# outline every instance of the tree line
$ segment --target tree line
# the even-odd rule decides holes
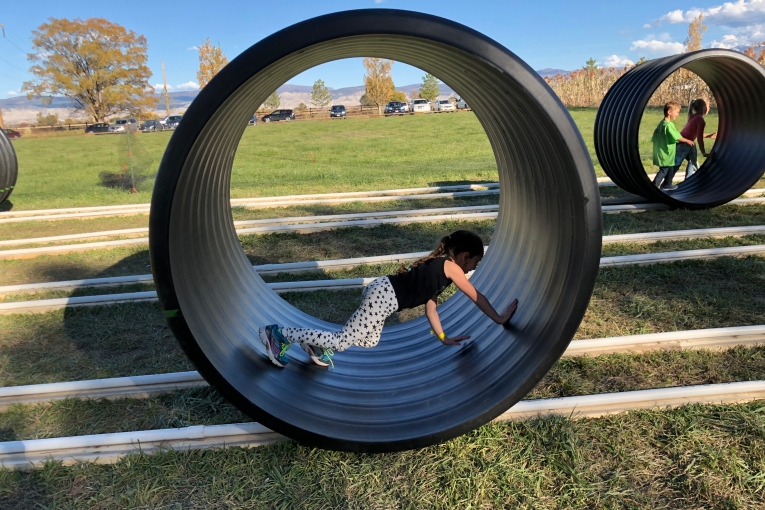
[[[642,64],[648,60],[644,56],[637,63],[620,68],[599,68],[594,59],[588,60],[582,69],[563,75],[544,78],[567,107],[598,107],[609,89],[620,77],[634,67]],[[685,69],[680,69],[669,76],[654,93],[648,102],[649,106],[659,107],[670,101],[679,101],[686,104],[698,97],[706,97],[712,105],[716,105],[714,97],[705,82],[695,74]],[[684,43],[685,53],[702,49],[703,35],[708,28],[703,23],[703,15],[701,14],[689,24],[687,38]],[[749,46],[743,53],[765,66],[765,42]]]
[[[152,74],[148,67],[148,44],[145,37],[103,18],[78,19],[72,20],[51,18],[33,32],[34,52],[28,55],[31,73],[36,79],[23,83],[22,90],[30,98],[37,96],[48,102],[55,95],[67,97],[73,101],[77,110],[88,115],[94,122],[103,122],[116,115],[129,115],[147,119],[159,101],[149,81]],[[619,68],[600,68],[591,58],[582,69],[570,73],[544,78],[567,107],[597,107],[615,81],[634,66],[646,62],[645,57],[635,64]],[[381,115],[385,104],[391,101],[407,102],[406,93],[395,89],[391,73],[394,60],[368,57],[363,59],[365,92],[361,98],[362,106],[376,106]],[[713,96],[704,82],[692,72],[682,69],[671,75],[658,89],[648,103],[652,106],[659,106],[671,100],[689,101],[695,97],[707,96],[714,105]],[[229,62],[219,44],[215,47],[208,38],[198,47],[199,67],[197,78],[201,89]],[[419,90],[410,92],[410,99],[421,97],[433,102],[440,94],[438,78],[426,72]],[[704,31],[703,14],[689,24],[685,51],[701,50]],[[332,95],[322,79],[313,84],[311,96],[312,105],[322,110],[332,102]],[[765,66],[765,42],[750,47],[743,52]],[[262,105],[269,109],[277,109],[282,101],[275,90]],[[169,102],[165,88],[165,103],[169,112]]]

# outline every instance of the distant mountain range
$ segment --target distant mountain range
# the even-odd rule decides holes
[[[31,123],[35,122],[38,112],[44,115],[57,114],[62,121],[67,118],[78,114],[72,112],[75,106],[73,101],[64,97],[53,97],[49,104],[44,104],[41,98],[35,98],[28,100],[25,95],[6,99],[0,99],[0,107],[5,122],[10,125],[18,124],[24,122]],[[310,106],[312,86],[286,84],[277,89],[281,99],[280,108],[293,108],[302,103]],[[358,104],[365,91],[365,86],[358,86],[335,89],[329,88],[334,104]],[[198,90],[169,92],[170,108],[173,114],[182,113],[198,95]],[[567,71],[549,68],[536,71],[543,77],[567,73]],[[443,83],[440,86],[440,98],[447,98],[458,95]],[[395,88],[404,92],[408,95],[414,90],[420,89],[421,84],[412,84]],[[161,115],[165,112],[164,103],[162,99],[156,112]]]

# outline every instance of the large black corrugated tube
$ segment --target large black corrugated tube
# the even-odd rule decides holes
[[[735,199],[754,185],[765,172],[765,68],[743,54],[731,50],[709,49],[652,60],[637,66],[619,79],[606,94],[597,114],[594,131],[596,152],[599,162],[609,177],[624,190],[675,207],[698,209],[714,207]],[[705,161],[698,171],[672,191],[660,191],[648,177],[642,163],[638,140],[638,133],[644,110],[652,94],[667,77],[682,67],[698,75],[711,89],[718,106],[719,128],[713,156]]]
[[[585,313],[597,274],[601,243],[601,218],[598,189],[592,163],[579,131],[562,103],[532,69],[498,43],[466,27],[441,18],[411,12],[375,9],[344,12],[315,18],[284,29],[254,45],[230,63],[200,92],[172,137],[163,158],[152,197],[150,224],[150,253],[158,296],[174,334],[205,379],[244,412],[276,431],[314,446],[351,451],[390,451],[420,447],[458,436],[495,418],[530,391],[564,351]],[[352,348],[336,355],[334,371],[315,368],[300,349],[289,350],[291,363],[281,370],[271,365],[258,338],[257,328],[272,323],[334,329],[340,328],[299,311],[270,290],[251,267],[235,232],[229,203],[232,166],[236,149],[253,111],[280,85],[306,69],[334,60],[362,56],[390,58],[424,69],[444,80],[469,103],[486,132],[495,154],[501,188],[500,212],[487,254],[471,280],[499,308],[516,296],[521,304],[509,330],[494,324],[460,293],[438,308],[446,331],[474,335],[473,344],[459,348],[444,347],[430,332],[425,317],[384,329],[380,344],[372,349]]]
[[[4,132],[0,129],[0,204],[7,200],[13,190],[16,183],[18,171],[18,165],[15,151],[12,144]]]

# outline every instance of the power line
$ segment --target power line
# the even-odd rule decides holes
[[[15,77],[13,77],[0,73],[0,77],[1,76],[8,79],[15,81],[23,81],[22,79]]]
[[[0,24],[0,28],[2,31],[3,38],[8,42],[24,53],[25,53],[26,55],[27,51],[23,49],[16,44],[11,40],[7,38],[4,25]]]
[[[2,58],[0,58],[0,61],[2,61],[9,65],[9,66],[13,67],[18,70],[25,73],[27,72],[26,70],[22,69],[14,64]]]

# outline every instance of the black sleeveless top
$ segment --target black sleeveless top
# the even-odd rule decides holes
[[[444,264],[448,257],[438,257],[420,265],[406,272],[388,276],[397,298],[399,311],[404,309],[411,308],[427,303],[431,298],[435,300],[452,282],[444,273]]]

